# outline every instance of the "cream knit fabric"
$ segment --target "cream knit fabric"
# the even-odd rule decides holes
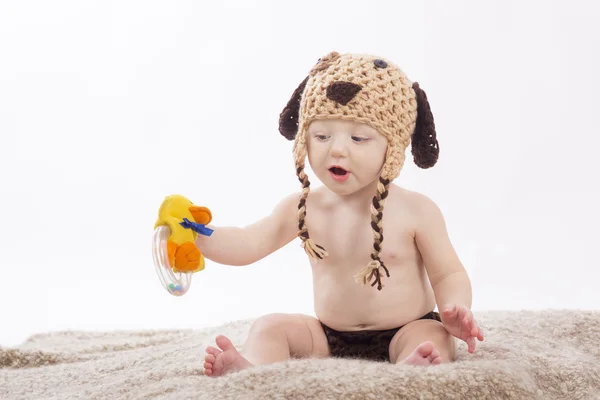
[[[340,54],[333,52],[320,60],[312,70],[301,100],[299,126],[294,145],[296,165],[304,165],[306,154],[305,132],[311,122],[316,119],[345,119],[367,124],[371,126],[388,139],[389,145],[381,178],[393,181],[399,174],[405,160],[405,151],[409,144],[415,125],[417,114],[416,96],[411,83],[403,72],[387,60],[368,55]],[[340,82],[348,82],[356,85],[357,94],[346,104],[330,99],[327,94]]]

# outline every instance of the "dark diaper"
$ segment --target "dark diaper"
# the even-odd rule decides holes
[[[344,331],[337,331],[330,328],[321,322],[321,325],[325,333],[330,349],[331,356],[338,358],[355,358],[376,361],[389,361],[389,345],[393,337],[402,327],[385,330]],[[438,312],[431,312],[418,319],[430,319],[442,322]]]

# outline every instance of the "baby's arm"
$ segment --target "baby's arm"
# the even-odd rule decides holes
[[[435,296],[442,321],[446,329],[451,334],[467,343],[469,352],[474,352],[476,344],[476,339],[483,340],[483,335],[470,309],[472,304],[472,290],[470,280],[450,241],[443,215],[437,205],[426,196],[418,195],[416,205],[418,220],[415,239],[422,256]]]
[[[439,308],[449,304],[458,304],[470,308],[472,300],[471,284],[468,276],[449,238],[444,218],[438,206],[430,199],[423,195],[417,194],[415,208],[417,212],[417,225],[415,239],[425,265],[430,281],[435,293],[437,303]]]
[[[216,227],[211,225],[207,227],[214,230],[211,236],[199,235],[195,243],[206,258],[220,264],[236,266],[242,266],[251,264],[274,252],[292,241],[297,235],[297,209],[300,193],[296,193],[286,197],[278,203],[270,215],[246,227]]]

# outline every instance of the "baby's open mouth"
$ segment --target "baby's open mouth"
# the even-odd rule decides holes
[[[343,169],[344,168],[336,167],[332,167],[328,170],[330,171],[334,174],[337,175],[342,176],[348,173],[349,172]]]

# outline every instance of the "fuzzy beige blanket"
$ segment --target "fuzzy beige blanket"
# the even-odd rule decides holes
[[[16,348],[0,348],[0,399],[212,399],[563,399],[600,399],[600,311],[547,310],[543,311],[481,312],[476,315],[487,337],[473,354],[467,354],[465,343],[459,342],[459,354],[456,362],[428,368],[351,360],[330,359],[322,360],[293,360],[246,370],[219,378],[204,377],[202,367],[205,347],[213,343],[215,335],[222,333],[229,335],[237,347],[241,348],[252,320],[238,321],[221,326],[197,331],[88,332],[65,332],[37,334]]]

